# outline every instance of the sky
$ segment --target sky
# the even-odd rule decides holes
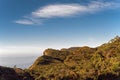
[[[82,46],[86,46],[95,47],[100,45],[108,41],[113,38],[117,35],[119,36],[120,34],[120,0],[0,0],[0,56],[3,55],[8,55],[15,54],[19,55],[24,54],[41,54],[41,52],[48,48],[52,48],[57,49],[73,47]]]

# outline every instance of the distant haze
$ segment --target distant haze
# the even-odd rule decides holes
[[[40,54],[28,54],[30,55],[26,54],[17,54],[19,55],[15,54],[7,55],[1,55],[0,53],[0,64],[1,66],[14,67],[15,64],[17,66],[15,67],[23,68],[24,69],[30,67],[36,59],[40,56],[41,56],[41,52]]]

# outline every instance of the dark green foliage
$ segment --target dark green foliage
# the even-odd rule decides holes
[[[19,78],[17,74],[15,73],[14,69],[6,67],[4,67],[0,66],[0,80],[17,80]],[[11,75],[8,75],[9,74]],[[13,75],[14,75],[14,76],[13,77]]]
[[[19,68],[14,68],[4,67],[0,66],[0,80],[35,80],[31,77],[33,76],[30,76],[29,72],[27,72]]]

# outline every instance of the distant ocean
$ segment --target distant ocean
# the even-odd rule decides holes
[[[39,56],[41,56],[41,54],[29,54],[31,55],[27,54],[23,54],[25,55],[21,54],[23,55],[17,54],[15,55],[10,55],[4,56],[6,55],[0,55],[0,66],[12,67],[13,68],[16,64],[16,67],[24,69],[30,67]]]

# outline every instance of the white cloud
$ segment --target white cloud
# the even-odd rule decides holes
[[[44,7],[40,8],[37,10],[33,12],[32,11],[32,16],[36,17],[37,18],[46,18],[61,17],[72,16],[76,14],[87,13],[95,12],[101,10],[102,9],[115,7],[116,4],[111,2],[107,2],[103,3],[104,2],[99,2],[93,1],[95,2],[92,2],[86,5],[74,4],[60,4],[48,5]]]
[[[32,15],[39,18],[48,18],[57,17],[61,17],[70,16],[77,13],[81,11],[82,13],[82,11],[86,11],[86,7],[76,4],[57,4],[53,5],[49,5],[39,9],[34,12],[32,12]]]
[[[15,21],[15,23],[27,25],[29,25],[36,24],[34,22],[26,19],[23,19]]]
[[[98,11],[105,10],[103,9],[108,9],[120,7],[119,3],[111,2],[96,1],[92,1],[89,3],[84,5],[78,4],[57,4],[49,5],[42,7],[41,7],[35,11],[31,12],[30,16],[31,14],[30,18],[24,18],[26,19],[16,21],[16,23],[23,24],[27,24],[31,25],[36,23],[37,24],[42,22],[40,20],[42,19],[48,19],[56,17],[67,17],[76,15],[90,13],[94,13]],[[33,19],[35,20],[30,20]],[[39,20],[37,19],[41,19]]]

